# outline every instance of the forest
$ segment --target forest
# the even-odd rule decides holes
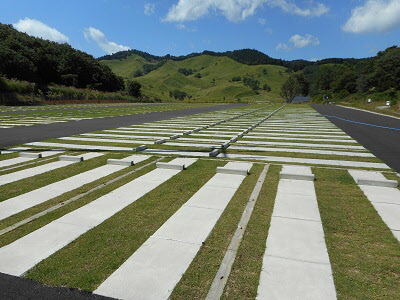
[[[378,100],[397,100],[397,93],[400,89],[400,47],[394,46],[380,52],[374,57],[353,62],[348,61],[338,64],[329,63],[331,64],[314,65],[308,66],[288,79],[286,87],[292,86],[293,93],[303,94],[305,96],[309,95],[319,102],[324,99],[343,99],[352,95],[368,95],[382,98]]]
[[[85,88],[107,92],[112,92],[124,89],[124,82],[122,78],[117,76],[107,67],[101,64],[92,56],[84,52],[73,49],[69,44],[61,44],[33,37],[15,30],[11,25],[0,24],[0,74],[10,79],[15,79],[35,83],[35,90],[47,94],[49,84],[57,84],[70,87],[81,88]]]
[[[133,54],[143,57],[148,63],[143,65],[143,70],[136,70],[134,77],[140,77],[160,68],[169,60],[180,61],[204,55],[215,57],[229,57],[235,61],[249,66],[266,65],[273,65],[286,67],[286,73],[291,74],[290,81],[285,85],[290,87],[292,93],[308,95],[317,101],[328,98],[347,99],[351,96],[379,95],[379,97],[391,100],[396,100],[400,89],[400,47],[393,46],[379,53],[373,57],[360,59],[348,58],[330,58],[314,62],[303,60],[288,61],[271,57],[257,50],[247,49],[223,52],[204,51],[200,53],[193,53],[182,56],[157,56],[138,50],[123,51],[95,59],[93,56],[73,48],[68,44],[61,44],[33,37],[15,30],[11,25],[0,24],[0,90],[5,84],[3,78],[18,80],[32,84],[35,93],[46,97],[48,93],[59,94],[67,94],[62,88],[83,89],[96,92],[116,92],[125,91],[124,79],[116,74],[107,66],[100,62],[106,60],[122,60]],[[257,94],[259,90],[271,91],[270,86],[250,77],[237,74],[231,82],[241,81]],[[183,85],[180,89],[168,91],[174,99],[192,98]],[[197,70],[189,68],[181,68],[177,71],[187,77],[191,75],[200,80],[203,75]],[[116,99],[130,94],[128,85],[124,95],[115,95]],[[74,98],[80,97],[80,91],[73,90]],[[263,74],[267,76],[267,71],[264,67]],[[59,86],[56,91],[54,85]],[[27,90],[32,90],[28,85]]]
[[[286,67],[295,72],[303,69],[308,66],[327,64],[345,64],[343,63],[351,64],[355,64],[366,59],[342,58],[331,58],[325,59],[315,62],[305,60],[301,60],[285,61],[287,60],[273,58],[255,49],[243,49],[239,50],[229,51],[224,52],[204,51],[200,53],[193,53],[181,56],[172,56],[168,54],[164,56],[157,56],[138,50],[131,50],[123,51],[110,55],[99,57],[98,60],[113,60],[117,59],[121,60],[126,58],[131,55],[137,55],[142,57],[150,62],[154,62],[166,60],[180,61],[195,57],[202,55],[207,55],[217,57],[226,56],[238,62],[248,65],[276,65]]]

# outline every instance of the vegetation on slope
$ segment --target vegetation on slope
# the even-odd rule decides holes
[[[97,59],[101,61],[114,60],[123,60],[133,55],[138,56],[152,63],[159,61],[165,60],[182,61],[187,59],[205,55],[216,57],[228,57],[238,62],[249,65],[276,65],[288,68],[294,71],[298,71],[308,66],[332,63],[339,64],[347,63],[354,64],[364,59],[344,58],[330,58],[314,62],[303,60],[297,60],[289,61],[273,58],[257,50],[251,49],[242,49],[240,50],[228,51],[224,52],[204,51],[201,53],[193,53],[181,56],[170,56],[172,55],[158,56],[152,55],[143,51],[135,50],[122,51],[111,55],[106,55]]]
[[[151,63],[136,53],[120,60],[104,60],[100,62],[108,66],[117,74],[126,78],[132,78],[141,83],[143,93],[151,98],[156,98],[173,101],[178,100],[212,102],[218,101],[225,102],[264,100],[276,100],[279,96],[281,85],[289,76],[289,70],[281,66],[263,65],[251,66],[237,62],[231,58],[206,55],[196,56],[183,60],[176,61],[172,60],[164,60],[160,67],[160,61],[155,60]],[[155,69],[146,74],[143,65],[153,64]],[[144,75],[136,77],[137,70],[143,71]]]
[[[114,92],[124,88],[124,83],[122,78],[117,76],[106,66],[98,62],[90,55],[74,49],[69,44],[61,44],[33,37],[15,30],[11,25],[0,24],[0,74],[8,78],[22,80],[35,83],[35,89],[47,94],[47,86],[51,83],[78,88],[89,88],[101,91]]]
[[[362,60],[352,64],[348,63],[342,64],[329,64],[309,66],[305,68],[300,72],[292,76],[285,84],[293,86],[297,84],[297,88],[302,90],[303,95],[311,95],[315,101],[336,101],[341,100],[355,102],[364,102],[370,99],[373,101],[391,101],[392,105],[396,104],[400,87],[400,47],[394,46],[380,52],[374,57]],[[288,84],[292,82],[296,82],[296,84]]]

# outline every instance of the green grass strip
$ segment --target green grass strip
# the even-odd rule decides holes
[[[207,161],[202,161],[197,162],[184,171],[177,175],[101,224],[88,232],[39,264],[28,273],[28,278],[50,285],[71,287],[92,291],[118,268],[164,223],[196,192],[215,174],[216,167],[224,164],[223,162]],[[132,180],[122,180],[126,183]]]
[[[207,295],[208,291],[217,272],[231,240],[234,234],[247,203],[261,172],[264,165],[255,165],[251,171],[251,175],[247,176],[230,202],[208,238],[183,276],[171,295],[170,299],[204,299]]]
[[[46,210],[58,204],[66,201],[74,197],[82,194],[87,192],[96,187],[104,184],[113,179],[123,175],[132,171],[136,169],[157,159],[157,157],[152,157],[145,161],[138,163],[134,167],[126,168],[99,179],[93,182],[87,184],[74,190],[67,192],[59,196],[49,200],[45,202],[30,208],[23,211],[0,221],[0,230],[4,229],[37,214]],[[80,198],[78,202],[82,200]]]
[[[331,160],[348,161],[367,162],[382,163],[381,159],[374,157],[365,157],[343,156],[339,155],[321,154],[304,153],[288,152],[261,151],[231,150],[229,147],[226,151],[227,154],[245,154],[259,156],[269,156],[282,157],[297,158],[312,159]],[[320,150],[319,148],[314,150]],[[293,149],[293,147],[288,147]],[[301,149],[306,149],[305,147]],[[329,151],[331,150],[326,150]]]
[[[237,253],[232,269],[223,293],[222,299],[253,299],[256,297],[262,265],[263,257],[265,250],[267,237],[274,204],[279,180],[279,173],[282,167],[271,164],[266,179],[246,230]]]
[[[51,171],[31,177],[20,180],[19,181],[0,186],[0,202],[42,187],[47,185],[70,177],[87,171],[105,164],[108,158],[120,158],[127,156],[127,154],[122,154],[122,156],[119,154],[107,154],[102,156],[66,166],[62,168]]]
[[[27,161],[23,163],[9,166],[2,168],[0,168],[0,176],[7,174],[13,173],[19,171],[28,169],[36,167],[47,164],[53,162],[59,161],[59,156],[64,155],[76,155],[80,153],[70,152],[65,152],[54,156],[37,159],[35,159],[31,161]]]
[[[400,291],[399,279],[400,275],[400,245],[389,229],[379,216],[377,212],[347,171],[335,170],[313,169],[316,179],[315,186],[327,247],[331,262],[338,299],[399,299]]]
[[[17,152],[13,153],[5,154],[0,154],[0,161],[7,160],[12,158],[16,158],[19,157],[19,153]]]

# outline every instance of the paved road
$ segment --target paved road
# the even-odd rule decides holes
[[[158,121],[172,118],[186,116],[195,114],[227,109],[244,105],[242,104],[226,104],[228,105],[209,106],[196,108],[192,108],[180,110],[174,110],[162,112],[153,112],[151,113],[123,116],[102,118],[96,119],[76,121],[61,123],[46,124],[23,127],[19,127],[4,129],[0,129],[0,148],[8,147],[20,144],[44,140],[51,138],[56,138],[73,135],[125,126],[134,125],[150,122]]]
[[[377,126],[369,126],[342,120],[332,117],[327,117],[330,121],[340,128],[357,141],[392,168],[400,173],[400,130],[393,130],[376,127],[379,126],[394,128],[400,128],[400,119],[393,118],[362,111],[331,105],[322,105],[316,104],[311,106],[322,114],[341,118],[352,121],[375,125]]]
[[[73,300],[107,300],[112,298],[105,297],[77,290],[60,287],[49,287],[33,281],[0,273],[0,299],[15,300]]]

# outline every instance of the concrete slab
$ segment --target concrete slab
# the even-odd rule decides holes
[[[223,210],[236,192],[236,189],[232,188],[212,186],[204,187],[194,194],[185,205],[186,206],[198,207],[203,208],[219,210]],[[216,195],[225,195],[222,197],[216,197]]]
[[[295,194],[282,193],[278,193],[275,204],[274,209],[274,217],[283,217],[293,219],[299,219],[313,221],[317,222],[321,222],[320,216],[319,214],[318,205],[315,200],[315,196],[307,196]]]
[[[182,275],[198,251],[198,245],[169,240],[154,238],[150,238],[146,243],[141,246],[124,264],[102,283],[94,293],[97,294],[120,299],[167,299],[171,292],[171,286],[174,287],[179,281]],[[157,266],[156,270],[153,266]],[[128,278],[126,274],[130,274]]]
[[[308,167],[302,166],[283,166],[281,171],[280,174],[280,179],[305,180],[303,181],[314,181],[314,176],[311,171],[312,170]]]
[[[241,140],[236,143],[241,144],[247,144],[262,145],[281,146],[285,146],[290,147],[288,146],[299,147],[303,147],[320,148],[341,149],[363,150],[367,150],[362,146],[345,145],[325,144],[319,144],[305,143],[283,142],[274,142],[252,141],[247,141]]]
[[[21,157],[32,158],[36,159],[38,158],[42,158],[42,154],[41,153],[25,152],[20,152],[19,155]]]
[[[19,158],[14,158],[0,161],[0,168],[1,168],[18,164],[30,161],[35,159],[36,158],[21,157],[17,157]]]
[[[395,204],[400,205],[400,199],[399,190],[394,188],[381,187],[375,186],[362,186],[362,189],[365,194],[369,196],[369,200],[372,202],[379,203],[384,203]]]
[[[0,186],[18,181],[24,179],[49,172],[57,169],[62,168],[75,163],[76,162],[70,161],[58,161],[39,166],[22,170],[20,171],[7,174],[0,176]]]
[[[162,225],[153,236],[153,237],[183,242],[201,245],[205,241],[222,213],[222,211],[213,209],[188,206],[185,205],[177,211],[168,221]]]
[[[388,203],[379,203],[375,202],[373,204],[375,208],[379,213],[379,214],[384,221],[392,231],[400,231],[400,205]],[[400,192],[399,195],[400,197]]]
[[[13,198],[0,202],[0,220],[1,220],[34,206],[42,203],[87,184],[125,168],[127,166],[109,165],[104,166],[91,170],[87,171],[77,175],[46,186]],[[141,158],[133,158],[138,162],[140,160],[149,158],[151,156],[144,156]]]
[[[223,167],[217,167],[217,168],[216,172],[222,174],[238,175],[245,176],[249,175],[249,171],[245,170],[231,168]]]
[[[131,140],[113,139],[99,138],[95,138],[75,137],[62,137],[58,139],[61,140],[76,141],[91,142],[108,143],[112,143],[141,144],[150,144],[154,143],[152,141],[144,140]]]
[[[323,229],[321,221],[313,181],[280,179],[269,231],[258,290],[257,299],[310,299],[336,299],[336,295],[329,258],[325,242]],[[282,172],[306,176],[312,174],[310,167],[296,166],[284,166]]]
[[[131,152],[134,150],[133,149],[129,147],[125,147],[105,146],[89,145],[67,144],[60,143],[40,142],[31,142],[33,143],[29,143],[26,145],[41,147],[49,147],[53,148],[72,149],[90,150],[94,151],[96,150],[105,151],[114,151]]]
[[[135,148],[136,153],[137,152],[143,151],[147,149],[147,146],[146,145],[142,145]]]
[[[215,149],[213,150],[209,153],[210,158],[211,157],[215,157],[219,155],[220,154],[220,150],[219,149]]]
[[[81,235],[102,222],[135,201],[139,199],[147,193],[180,172],[176,170],[166,170],[156,169],[132,181],[86,205],[60,218],[6,246],[0,249],[0,272],[16,276],[20,276],[41,261],[62,248]]]
[[[256,155],[236,154],[220,154],[220,157],[224,158],[233,159],[254,160],[267,161],[278,162],[293,163],[320,165],[340,166],[349,167],[363,168],[378,169],[391,169],[386,164],[382,163],[373,163],[352,161],[336,160],[311,159],[302,158],[298,158],[284,157]]]
[[[115,298],[130,299],[167,299],[182,276],[187,269],[199,250],[202,244],[207,238],[237,189],[238,189],[245,176],[216,174],[213,178],[208,181],[201,189],[166,222],[160,227],[154,235],[145,242],[127,261],[99,286],[95,293]],[[217,189],[221,192],[219,198],[224,199],[216,205],[209,202],[211,193]],[[221,185],[227,184],[227,179],[231,186],[220,189]],[[224,193],[227,189],[232,190],[228,193]]]
[[[174,164],[161,162],[157,162],[159,163],[156,163],[156,167],[162,169],[168,169],[179,170],[183,170],[185,169],[185,165],[181,164]]]
[[[262,269],[260,281],[266,283],[259,286],[257,299],[286,300],[300,299],[317,300],[323,299],[330,300],[337,300],[333,279],[332,271],[330,265],[320,264],[284,259],[278,257],[264,256],[263,265],[268,266],[268,270]]]
[[[267,243],[266,255],[296,260],[325,264],[329,264],[329,258],[325,244],[324,235],[321,223],[313,221],[309,221],[294,219],[279,217],[272,217]]]
[[[116,138],[135,139],[152,139],[150,140],[159,139],[166,139],[169,137],[167,136],[162,136],[144,135],[145,134],[137,135],[133,135],[127,134],[121,135],[115,134],[109,133],[111,134],[92,134],[88,133],[90,134],[80,134],[80,136],[87,137],[97,137],[112,138]]]
[[[80,235],[85,228],[82,226],[60,223],[49,223],[53,226],[46,226],[10,244],[5,246],[0,249],[0,272],[16,276],[21,276],[28,270],[38,263],[44,258],[49,256],[70,242],[74,240],[77,235]],[[88,231],[90,228],[86,228]]]
[[[357,184],[362,185],[379,186],[384,187],[390,187],[394,188],[398,187],[398,182],[394,180],[389,180],[379,172],[366,171],[350,170],[349,171],[349,172],[352,176],[356,182]]]

